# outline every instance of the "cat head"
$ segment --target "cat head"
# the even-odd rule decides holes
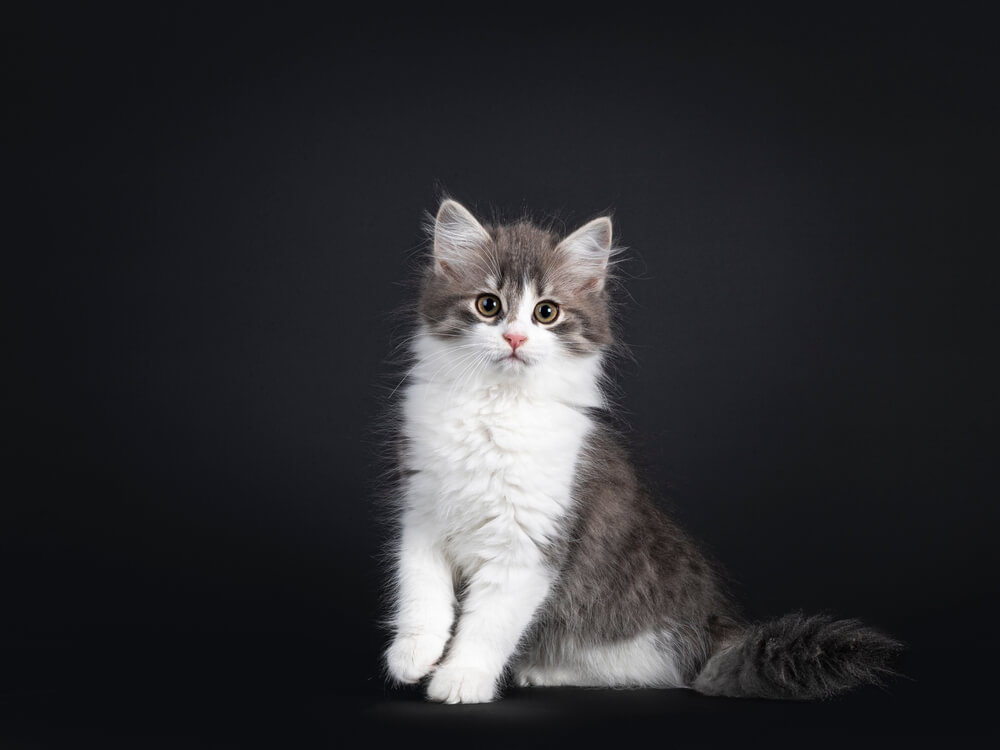
[[[433,223],[433,250],[419,305],[419,314],[428,338],[435,339],[438,349],[449,348],[453,356],[474,364],[479,373],[521,377],[541,368],[566,367],[598,358],[612,342],[607,286],[608,267],[612,252],[612,224],[608,217],[597,218],[563,238],[528,221],[484,226],[468,210],[454,200],[444,200]]]

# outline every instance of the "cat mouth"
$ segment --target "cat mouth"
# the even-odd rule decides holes
[[[503,364],[512,363],[516,363],[522,365],[526,365],[527,361],[522,357],[515,352],[511,352],[511,353],[505,356],[500,358],[498,361]]]

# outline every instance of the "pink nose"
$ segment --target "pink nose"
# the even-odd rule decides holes
[[[509,332],[503,334],[503,338],[507,340],[509,344],[514,351],[527,340],[527,336],[525,335]]]

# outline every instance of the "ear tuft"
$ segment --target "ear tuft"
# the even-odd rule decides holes
[[[433,251],[435,262],[435,270],[453,276],[459,267],[474,260],[482,249],[491,239],[489,234],[466,208],[454,200],[445,199],[440,206],[435,220],[434,229]]]
[[[558,246],[556,250],[566,256],[568,270],[578,277],[580,290],[602,288],[606,277],[608,261],[612,250],[612,224],[609,217],[601,217],[584,225],[568,236]]]

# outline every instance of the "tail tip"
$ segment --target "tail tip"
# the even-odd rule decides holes
[[[906,647],[904,643],[857,620],[837,620],[827,615],[804,615],[797,613],[748,627],[738,641],[715,654],[706,664],[692,687],[705,694],[799,700],[830,698],[863,685],[885,686],[887,678],[898,675],[892,665]]]

